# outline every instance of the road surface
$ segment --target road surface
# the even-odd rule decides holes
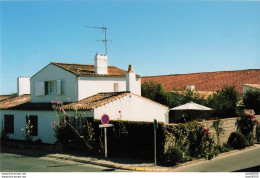
[[[93,172],[114,171],[123,171],[123,170],[107,168],[107,167],[98,166],[89,164],[78,163],[67,161],[60,161],[52,159],[48,159],[39,157],[30,157],[16,154],[6,153],[0,153],[0,172]]]
[[[177,168],[172,171],[177,172],[260,172],[260,145],[256,145],[256,147],[254,148],[239,151],[239,152],[234,153],[223,156],[218,157],[211,160],[199,163],[185,166]]]

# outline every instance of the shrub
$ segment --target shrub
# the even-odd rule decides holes
[[[255,116],[250,114],[244,114],[240,117],[242,118],[236,122],[238,122],[238,126],[239,130],[245,137],[249,144],[249,145],[253,145],[254,142],[253,137],[253,129],[254,127],[257,123],[258,122]]]
[[[260,124],[258,123],[256,127],[256,137],[257,141],[260,141]]]
[[[219,152],[220,153],[228,152],[233,150],[233,149],[230,145],[226,144],[222,144],[224,145],[222,146],[219,145],[215,146],[214,150]]]
[[[169,149],[168,150],[164,155],[164,160],[165,164],[169,165],[170,166],[174,165],[179,162],[181,162],[183,158],[183,154],[182,150],[178,149],[180,148],[174,147]]]
[[[246,147],[247,146],[247,142],[245,136],[240,132],[232,132],[228,140],[228,143],[232,148],[237,149],[242,149]]]
[[[244,104],[247,109],[254,109],[254,110],[256,114],[260,114],[260,92],[258,91],[254,91],[251,90],[247,91],[244,95],[243,100]]]
[[[213,154],[214,154],[213,150],[213,146],[214,142],[210,135],[211,134],[208,129],[205,128],[197,122],[193,121],[194,122],[189,122],[184,124],[180,124],[173,128],[172,132],[173,132],[175,139],[175,145],[181,149],[188,155],[192,157],[203,157],[209,159],[211,159]]]
[[[239,94],[235,86],[228,86],[224,85],[224,87],[219,91],[218,91],[208,98],[209,106],[210,107],[214,109],[214,116],[222,118],[232,117],[237,115],[237,104],[239,100]]]

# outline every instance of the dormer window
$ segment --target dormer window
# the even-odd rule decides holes
[[[46,95],[51,94],[57,94],[57,81],[55,80],[53,81],[46,81],[45,84],[45,93]]]
[[[35,96],[52,95],[60,95],[62,94],[62,90],[61,86],[62,88],[61,82],[62,84],[61,80],[52,80],[52,81],[36,82],[35,85]]]

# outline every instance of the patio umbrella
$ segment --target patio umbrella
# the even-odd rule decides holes
[[[169,109],[172,110],[207,110],[205,111],[213,110],[213,109],[206,107],[202,105],[196,104],[198,103],[190,102],[188,103],[187,103],[183,105]]]
[[[176,107],[170,109],[170,110],[177,111],[183,110],[184,111],[188,111],[189,115],[190,115],[190,119],[192,119],[192,115],[191,112],[194,111],[210,111],[214,109],[212,109],[199,104],[192,102],[188,102],[190,103],[187,103],[183,105]]]

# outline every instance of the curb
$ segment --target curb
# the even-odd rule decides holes
[[[136,167],[120,165],[117,164],[101,163],[94,160],[93,161],[89,160],[85,160],[74,158],[67,157],[63,157],[52,155],[47,155],[44,157],[51,158],[52,158],[60,160],[68,160],[81,163],[88,164],[92,164],[94,165],[106,167],[120,169],[134,171],[153,172],[164,172],[177,168],[190,165],[193,164],[199,163],[204,161],[208,161],[207,159],[203,158],[194,160],[179,164],[173,167],[161,168],[142,167]],[[243,151],[257,147],[259,147],[255,145],[247,147],[244,149],[239,150],[235,150],[228,152],[222,153],[213,158],[213,159],[220,158],[224,156],[225,156],[242,151]]]
[[[127,170],[135,171],[139,171],[156,172],[164,172],[168,170],[168,168],[143,168],[137,167],[123,166],[114,164],[102,163],[97,162],[93,161],[90,161],[78,159],[72,158],[73,159],[66,157],[65,158],[61,157],[52,155],[48,155],[44,157],[59,159],[60,160],[68,160],[81,163],[90,164],[101,166],[112,168]]]

